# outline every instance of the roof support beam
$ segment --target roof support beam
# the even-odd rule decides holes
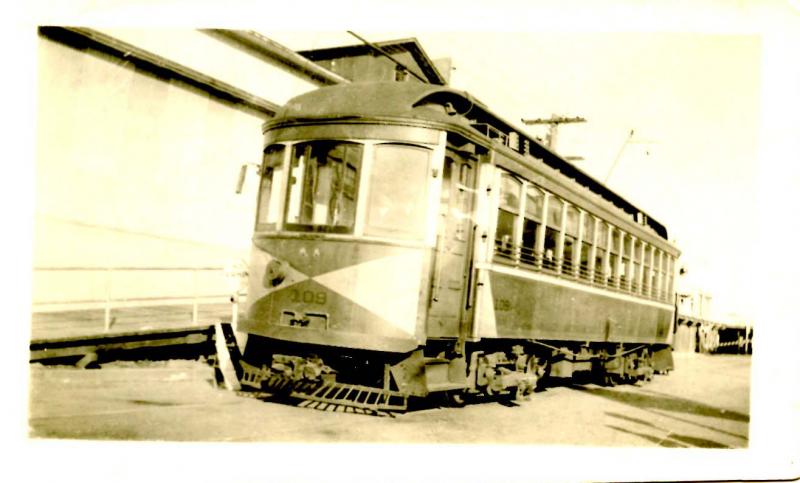
[[[200,31],[208,35],[229,41],[246,49],[257,56],[269,58],[305,75],[315,82],[325,85],[331,85],[349,83],[349,80],[320,66],[288,48],[254,31],[215,29],[201,29]]]
[[[130,62],[138,67],[164,78],[178,80],[204,91],[220,99],[243,106],[259,113],[266,117],[273,117],[278,109],[278,105],[227,83],[128,43],[93,29],[73,27],[39,27],[40,34],[53,40],[80,48],[91,48]]]

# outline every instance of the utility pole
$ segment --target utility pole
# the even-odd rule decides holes
[[[550,118],[528,119],[521,119],[522,123],[526,125],[538,125],[545,124],[549,126],[548,135],[546,141],[546,145],[551,151],[555,151],[556,144],[559,125],[570,123],[581,123],[586,122],[586,119],[579,117],[566,117],[553,114]]]

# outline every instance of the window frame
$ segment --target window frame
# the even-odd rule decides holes
[[[520,219],[523,208],[524,186],[524,181],[510,171],[501,168],[497,168],[498,191],[497,204],[495,212],[494,243],[493,253],[500,261],[505,260],[510,260],[517,261],[519,258],[519,246],[521,242],[521,235]],[[511,223],[511,233],[509,239],[509,246],[505,247],[505,242],[498,237],[498,230],[500,227],[501,213],[510,215]],[[516,207],[510,206],[504,203],[504,188],[509,185],[503,182],[507,179],[517,187],[516,202]]]
[[[561,272],[570,275],[575,275],[575,268],[576,250],[580,250],[579,241],[579,236],[582,229],[581,222],[581,210],[577,206],[570,202],[564,201],[566,208],[563,212],[563,220],[562,225],[563,227],[561,255]],[[569,256],[567,254],[567,246],[570,245]]]
[[[362,180],[362,189],[360,196],[364,196],[363,205],[359,204],[357,209],[363,208],[363,213],[357,213],[356,219],[361,219],[360,228],[357,232],[358,236],[365,238],[386,238],[401,241],[426,242],[429,237],[429,225],[431,213],[431,199],[433,188],[430,182],[430,174],[436,160],[437,150],[431,146],[400,141],[380,140],[371,140],[366,143],[362,165],[368,165],[361,170]],[[369,216],[371,212],[373,191],[374,190],[373,182],[378,149],[383,146],[404,147],[418,150],[427,153],[427,160],[424,172],[424,191],[422,198],[422,207],[423,211],[420,215],[421,231],[410,236],[398,236],[401,232],[387,233],[388,228],[370,224]],[[441,191],[439,191],[436,199],[437,209],[441,209]],[[444,170],[445,156],[441,158],[440,170]],[[460,178],[460,173],[451,172],[451,177],[458,175]],[[370,229],[377,229],[377,231],[370,233]],[[450,204],[454,200],[449,199]],[[360,226],[357,220],[356,226]]]
[[[286,143],[277,142],[270,144],[263,149],[262,154],[262,163],[259,167],[259,179],[254,228],[254,232],[277,232],[282,228],[283,220],[283,207],[286,188],[287,171],[286,166],[288,154],[291,150],[291,145]],[[269,148],[280,146],[281,152],[280,161],[269,167],[273,170],[277,167],[281,168],[276,178],[273,174],[270,183],[270,198],[267,205],[267,221],[261,222],[260,218],[262,214],[262,200],[264,192],[264,183],[266,171],[268,167],[266,164]],[[277,203],[274,208],[277,219],[274,221],[269,221],[269,216],[273,207],[273,202]],[[274,195],[276,188],[280,190]]]
[[[564,214],[565,202],[558,196],[550,192],[547,201],[547,211],[542,215],[546,218],[543,240],[542,265],[544,269],[557,272],[560,266],[559,259],[561,255],[560,253],[563,246],[562,234],[563,230]],[[555,245],[552,249],[552,259],[547,256],[549,238],[555,238]],[[558,226],[553,225],[550,214],[556,214],[560,218]]]
[[[537,265],[539,260],[541,260],[541,255],[538,251],[540,237],[542,237],[541,229],[547,205],[545,201],[548,195],[547,191],[531,182],[523,181],[523,206],[521,210],[522,214],[521,233],[519,245],[520,257],[520,262],[529,265]],[[539,207],[539,211],[531,213],[528,207],[533,205],[532,198],[528,195],[533,192],[537,193],[541,200]],[[525,234],[531,232],[526,229],[528,222],[534,224],[533,235],[533,242],[531,246],[525,245]]]
[[[361,174],[364,162],[365,148],[365,143],[357,141],[333,139],[321,139],[317,140],[298,141],[292,144],[292,150],[288,160],[287,181],[283,214],[283,228],[285,232],[302,233],[317,233],[354,234],[357,222],[360,191],[362,187]],[[290,183],[294,171],[293,160],[300,159],[296,155],[298,147],[303,146],[306,156],[310,157],[310,153],[315,145],[321,145],[325,143],[356,146],[360,147],[360,156],[357,160],[354,190],[355,195],[352,202],[353,212],[353,217],[350,225],[337,225],[290,222],[289,215],[292,208],[292,183]],[[301,189],[299,193],[298,212],[298,218],[302,217],[303,205],[308,194],[306,191],[308,187],[306,178],[310,172],[311,164],[306,161],[301,174]],[[342,174],[340,190],[343,194],[345,175],[349,161],[345,159],[341,160],[342,167]]]

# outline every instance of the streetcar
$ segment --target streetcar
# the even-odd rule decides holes
[[[264,148],[248,278],[246,308],[236,330],[248,334],[241,363],[243,385],[261,391],[279,388],[300,399],[380,410],[404,410],[409,399],[440,395],[457,406],[471,395],[512,395],[525,399],[545,381],[586,373],[605,384],[646,381],[673,368],[671,349],[675,320],[675,268],[679,250],[669,241],[666,228],[647,213],[504,120],[471,95],[444,86],[407,82],[372,82],[323,87],[290,100],[263,128]]]

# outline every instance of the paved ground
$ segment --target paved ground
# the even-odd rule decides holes
[[[676,354],[677,370],[642,387],[624,386],[609,388],[592,385],[552,387],[518,406],[486,401],[458,409],[433,407],[407,413],[394,418],[322,411],[240,397],[211,385],[212,373],[208,367],[196,362],[174,361],[148,367],[118,364],[98,370],[31,366],[30,432],[36,438],[109,439],[188,441],[387,442],[557,444],[621,447],[680,447],[735,448],[748,447],[750,358],[746,356],[707,356],[696,354]]]

